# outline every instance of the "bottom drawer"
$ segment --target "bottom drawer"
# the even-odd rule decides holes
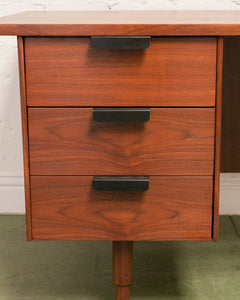
[[[213,177],[157,176],[151,176],[148,190],[143,192],[121,191],[95,191],[92,186],[93,176],[31,176],[32,239],[36,240],[127,240],[131,241],[150,240],[210,240],[212,235],[212,199]]]

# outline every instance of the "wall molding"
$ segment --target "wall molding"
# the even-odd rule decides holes
[[[24,189],[24,178],[22,172],[13,170],[13,171],[4,172],[0,171],[0,214],[17,214],[25,212]],[[220,180],[220,214],[227,215],[240,214],[240,173],[221,173]]]
[[[23,186],[24,184],[24,177],[22,173],[18,171],[14,171],[2,172],[0,170],[0,187],[3,186]]]

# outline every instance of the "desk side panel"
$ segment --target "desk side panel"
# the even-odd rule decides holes
[[[18,47],[18,51],[19,69],[20,85],[21,105],[22,127],[23,149],[24,171],[25,193],[26,216],[27,233],[27,237],[28,241],[32,240],[32,235],[31,224],[32,226],[31,217],[31,209],[30,190],[29,167],[29,162],[28,139],[28,124],[26,100],[26,84],[25,75],[26,77],[25,69],[25,65],[24,42],[24,37],[17,37]]]
[[[223,37],[218,37],[217,54],[217,71],[216,94],[216,122],[215,145],[215,159],[214,182],[214,192],[213,215],[213,240],[216,241],[218,240],[219,222],[219,192],[220,172],[220,168],[221,146],[221,131],[222,109],[222,81],[223,59]]]

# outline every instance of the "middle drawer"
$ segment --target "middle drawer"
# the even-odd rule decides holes
[[[103,122],[93,121],[93,108],[28,108],[30,169],[31,175],[159,175],[213,175],[215,119],[215,108],[151,108],[150,120],[146,122]]]

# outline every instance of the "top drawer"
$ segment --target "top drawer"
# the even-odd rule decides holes
[[[92,49],[89,37],[65,38],[25,38],[25,50],[27,93],[27,106],[206,106],[215,106],[216,58],[216,38],[188,38],[177,37],[167,38],[153,37],[149,48],[145,50]]]

